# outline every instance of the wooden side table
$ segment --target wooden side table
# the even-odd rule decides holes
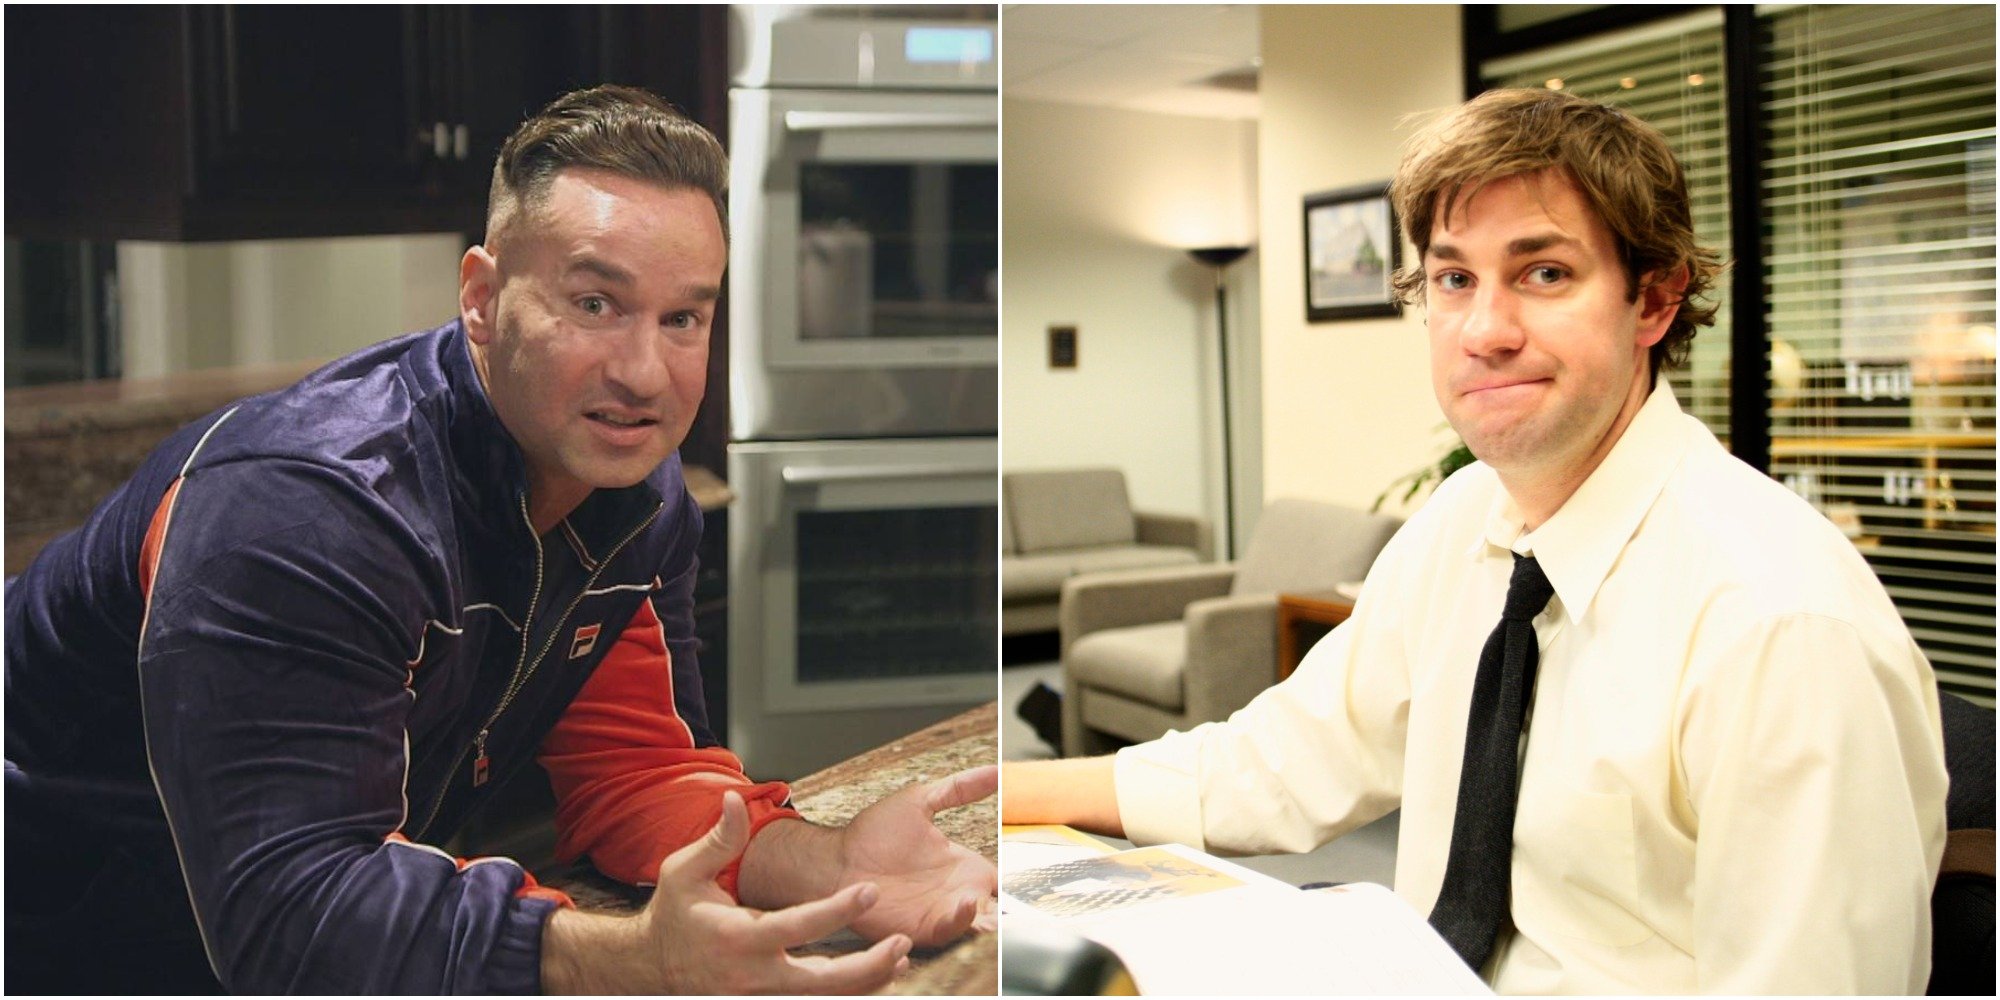
[[[1311,645],[1349,617],[1355,607],[1350,599],[1333,590],[1278,594],[1277,623],[1278,634],[1276,679],[1281,682],[1296,669],[1305,652]]]

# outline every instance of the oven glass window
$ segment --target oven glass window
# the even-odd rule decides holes
[[[996,661],[997,507],[979,506],[853,511],[805,511],[798,513],[798,622],[797,677],[800,684],[991,673]]]
[[[997,166],[992,163],[803,163],[800,178],[799,283],[801,340],[995,337],[997,333]]]

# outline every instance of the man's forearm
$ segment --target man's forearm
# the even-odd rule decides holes
[[[738,899],[744,905],[767,911],[823,898],[843,887],[842,830],[818,826],[804,820],[787,818],[775,820],[758,830],[745,851],[737,879]]]
[[[647,954],[644,947],[645,931],[640,918],[566,909],[553,910],[542,928],[541,990],[548,995],[576,995],[639,992],[666,992],[655,957]]]
[[[1009,824],[1064,824],[1098,834],[1123,837],[1124,830],[1116,799],[1113,756],[1061,760],[1006,763],[1002,770],[1002,822]]]
[[[682,991],[670,982],[665,953],[649,939],[644,915],[630,916],[561,909],[553,911],[543,927],[541,977],[545,994],[669,993]],[[759,830],[744,850],[738,876],[738,900],[744,905],[769,912],[830,896],[838,889],[841,872],[840,832],[793,818],[775,820]]]

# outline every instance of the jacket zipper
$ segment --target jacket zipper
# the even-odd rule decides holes
[[[535,613],[543,583],[544,552],[528,514],[526,495],[520,497],[521,516],[535,542],[536,552],[536,583],[522,628],[522,646],[515,670],[500,701],[481,727],[472,744],[462,749],[454,761],[417,837],[422,839],[435,819],[467,754],[476,750],[472,779],[475,788],[484,784],[489,777],[490,763],[487,746],[490,730],[532,676],[553,646],[563,625],[602,572],[643,529],[654,521],[666,504],[661,501],[646,518],[641,519],[598,564],[558,619],[547,640],[532,661],[527,660]]]

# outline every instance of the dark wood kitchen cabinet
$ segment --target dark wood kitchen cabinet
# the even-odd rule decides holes
[[[426,59],[434,18],[427,13],[396,7],[323,8],[292,5],[264,7],[198,7],[180,11],[191,75],[187,130],[193,164],[192,193],[268,201],[303,187],[344,197],[387,199],[444,191],[452,160],[432,153],[427,118],[443,121],[448,112],[430,79],[448,74],[449,67]]]
[[[606,81],[653,88],[719,134],[726,108],[726,13],[719,7],[630,8],[610,6],[165,6],[145,7],[9,7],[6,12],[7,234],[24,238],[206,240],[480,230],[491,166],[501,141],[523,117],[566,90]]]

